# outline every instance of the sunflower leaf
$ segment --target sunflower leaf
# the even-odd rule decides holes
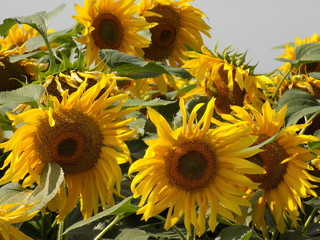
[[[122,229],[120,234],[114,239],[117,240],[128,240],[126,239],[135,240],[145,240],[149,239],[149,235],[146,232],[146,231],[140,229],[124,228],[126,229]]]
[[[284,62],[287,62],[293,65],[293,67],[296,67],[300,65],[315,62],[319,62],[320,60],[320,43],[306,43],[295,47],[294,51],[295,59],[277,58],[276,59],[276,60]]]
[[[235,240],[233,239],[242,240],[248,240],[251,238],[253,231],[254,230],[250,227],[242,225],[244,226],[232,226],[224,228],[215,239],[218,240]]]
[[[276,108],[279,112],[279,110],[286,105],[287,105],[286,119],[287,125],[294,124],[301,118],[306,115],[314,113],[320,110],[320,104],[318,100],[312,95],[304,91],[295,89],[293,89],[285,92],[280,99],[277,104]]]
[[[38,106],[40,100],[43,95],[44,91],[44,87],[41,85],[34,84],[30,84],[22,87],[18,89],[10,91],[0,92],[0,105],[20,104],[24,103],[29,104],[32,106]]]
[[[128,214],[135,213],[137,209],[137,207],[136,207],[130,203],[132,197],[128,197],[116,205],[111,207],[108,209],[99,213],[94,216],[84,220],[78,222],[74,224],[64,231],[66,232],[62,233],[65,234],[74,229],[79,228],[86,225],[98,220],[107,216],[121,214]]]
[[[111,70],[115,72],[120,76],[127,77],[135,79],[147,78],[151,78],[156,77],[162,74],[169,74],[180,77],[186,79],[191,79],[192,77],[186,70],[182,68],[172,67],[166,65],[160,62],[146,61],[140,58],[124,53],[115,50],[103,49],[99,52],[100,58],[104,61]]]
[[[306,204],[313,207],[314,208],[320,209],[320,197],[315,197],[309,200],[304,202]]]
[[[310,76],[319,80],[320,80],[320,72],[312,72],[307,74],[309,74],[309,76]]]
[[[8,18],[3,21],[3,22],[0,26],[0,35],[5,38],[8,35],[9,31],[13,25],[14,26],[16,23],[16,21],[14,19]]]
[[[169,101],[157,98],[154,99],[149,101],[148,101],[137,99],[129,99],[124,103],[123,107],[134,107],[138,106],[145,107],[149,107],[162,106],[174,103],[176,101]]]
[[[40,180],[39,184],[36,188],[27,199],[27,202],[31,203],[36,202],[40,202],[34,207],[29,211],[41,209],[43,207],[55,196],[59,189],[64,179],[64,175],[61,167],[56,163],[49,163],[44,166],[40,175]]]
[[[56,16],[65,8],[66,4],[62,4],[57,7],[57,8],[50,12],[49,12],[44,11],[38,12],[29,16],[25,16],[12,18],[11,19],[15,20],[17,23],[22,24],[26,24],[32,27],[38,31],[42,34],[46,34],[48,27],[49,24],[55,16]]]
[[[63,175],[61,167],[57,164],[53,163],[48,163],[43,169],[40,175],[40,180],[39,184],[34,191],[24,188],[18,183],[12,182],[5,185],[0,188],[0,205],[15,203],[19,203],[30,204],[38,202],[32,209],[28,210],[28,212],[36,211],[40,209],[48,203],[56,194],[63,180]]]

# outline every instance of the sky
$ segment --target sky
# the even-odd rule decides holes
[[[212,28],[211,32],[212,38],[203,37],[205,44],[211,51],[218,42],[220,51],[231,44],[233,49],[241,53],[247,51],[247,59],[253,65],[257,64],[255,73],[265,73],[270,72],[283,64],[275,59],[284,52],[280,49],[273,49],[273,47],[294,41],[296,36],[302,39],[315,33],[320,34],[319,14],[320,4],[320,0],[231,0],[195,0],[190,2],[194,7],[198,8],[206,14],[205,22]],[[64,2],[66,5],[65,9],[50,23],[49,28],[60,30],[66,29],[72,26],[76,22],[70,15],[76,15],[74,4],[76,3],[83,6],[83,0],[56,0],[52,1],[38,0],[8,0],[0,10],[0,24],[6,18],[24,16],[32,14],[41,11],[51,11]]]

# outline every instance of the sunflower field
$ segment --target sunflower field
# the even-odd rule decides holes
[[[246,59],[247,52],[236,51],[230,46],[220,51],[218,46],[205,46],[203,36],[210,37],[210,30],[203,12],[191,5],[188,0],[85,0],[83,6],[75,4],[74,25],[58,32],[50,28],[50,22],[65,8],[64,4],[49,12],[42,11],[29,16],[6,18],[0,27],[0,239],[9,240],[41,239],[74,240],[109,239],[120,240],[197,240],[230,240],[234,239],[249,240],[295,240],[320,239],[320,114],[320,35],[314,34],[277,47],[284,51],[277,59],[283,66],[263,74],[255,73],[256,65]]]

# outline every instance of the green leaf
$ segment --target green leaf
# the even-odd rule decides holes
[[[313,207],[314,208],[320,209],[320,197],[315,197],[309,200],[304,202],[306,204]]]
[[[39,201],[39,202],[36,206],[37,209],[41,209],[43,207],[55,196],[59,189],[64,179],[64,175],[61,167],[56,163],[49,163],[44,166],[44,167],[41,172],[39,185],[37,187],[27,199],[28,202],[35,202]]]
[[[12,182],[5,185],[0,188],[0,205],[15,203],[25,203],[29,204],[33,203],[38,202],[33,208],[27,212],[32,212],[40,209],[46,205],[56,194],[63,180],[63,173],[61,168],[58,164],[54,163],[50,163],[45,165],[40,175],[40,180],[39,184],[34,191],[27,189],[23,188],[19,183]]]
[[[11,29],[11,27],[15,25],[17,22],[13,19],[8,18],[7,20],[6,18],[0,26],[0,35],[5,38],[8,34],[10,29]]]
[[[252,228],[242,225],[238,225],[240,226],[232,226],[224,228],[219,234],[215,240],[248,240],[251,238],[252,234]]]
[[[304,91],[296,89],[292,89],[285,92],[282,96],[277,104],[276,108],[278,111],[287,104],[286,120],[291,124],[295,123],[303,116],[314,113],[315,112],[320,110],[320,104],[316,98],[312,95]]]
[[[126,107],[134,107],[138,106],[145,107],[150,107],[163,106],[174,103],[176,101],[168,101],[157,98],[149,101],[146,101],[138,99],[129,99],[125,102],[123,106]]]
[[[312,72],[307,74],[310,74],[308,75],[312,77],[320,80],[320,72]]]
[[[66,4],[62,4],[57,7],[57,8],[50,12],[46,12],[44,11],[38,12],[29,16],[25,16],[12,18],[11,19],[15,20],[17,23],[22,24],[26,24],[32,27],[38,31],[42,34],[46,34],[48,27],[49,24],[52,20],[55,17],[65,8]]]
[[[301,118],[310,114],[313,114],[319,111],[320,111],[320,106],[315,106],[313,107],[308,107],[304,109],[298,111],[289,116],[287,120],[287,125],[289,126],[297,123]]]
[[[320,43],[308,43],[297,46],[295,49],[295,56],[297,60],[304,61],[312,62],[316,61],[316,62],[320,61]]]
[[[38,59],[44,56],[45,54],[45,52],[43,51],[32,51],[34,52],[30,52],[25,54],[13,55],[9,56],[9,61],[12,63],[17,62],[23,59],[30,58],[38,58]]]
[[[33,106],[38,106],[40,100],[44,93],[45,88],[41,85],[33,84],[29,84],[18,89],[10,91],[0,92],[0,105],[15,104],[20,104],[25,103],[29,104]]]
[[[122,229],[120,234],[114,239],[117,240],[129,240],[127,239],[134,240],[146,240],[150,237],[149,236],[146,232],[146,231],[136,228],[125,228],[127,229]]]
[[[135,79],[148,78],[152,78],[158,76],[162,74],[169,74],[183,78],[188,79],[193,78],[184,68],[171,67],[159,62],[147,61],[137,57],[124,53],[115,50],[103,49],[99,51],[99,55],[111,70],[116,72],[120,76],[127,77]]]
[[[277,58],[275,59],[279,61],[288,62],[290,63],[294,66],[292,67],[296,67],[300,65],[315,62],[319,62],[320,60],[320,43],[307,43],[295,47],[294,51],[295,55],[295,59]]]
[[[56,32],[48,34],[47,35],[49,42],[53,42],[66,43],[71,41],[73,36],[76,36],[76,33],[74,28],[68,28],[70,29],[63,30]],[[40,48],[41,46],[45,45],[45,42],[42,36],[38,36],[28,39],[26,46],[26,51],[29,52],[33,51]]]
[[[64,233],[65,234],[72,230],[83,226],[87,224],[89,224],[102,218],[110,215],[114,215],[127,213],[135,213],[137,209],[137,207],[133,206],[130,202],[130,201],[132,197],[128,197],[116,205],[111,207],[108,209],[104,211],[99,213],[94,216],[84,220],[80,221],[66,229]]]

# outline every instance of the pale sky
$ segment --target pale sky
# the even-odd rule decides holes
[[[224,0],[194,0],[189,3],[203,11],[209,17],[206,20],[211,29],[212,39],[205,38],[205,43],[209,49],[213,50],[216,43],[219,42],[220,49],[232,44],[233,48],[239,52],[244,52],[248,49],[248,59],[254,64],[258,63],[256,73],[270,72],[283,64],[273,59],[282,54],[282,50],[273,50],[272,47],[293,41],[295,37],[303,38],[314,33],[320,34],[319,28],[320,26],[319,16],[320,0]],[[61,4],[66,2],[67,6],[57,18],[53,20],[49,27],[58,30],[66,29],[72,26],[76,21],[69,16],[76,14],[74,8],[74,2],[83,6],[83,0],[56,0],[52,1],[38,0],[8,0],[0,10],[0,24],[5,18],[12,17],[25,16],[40,11],[51,11]]]

